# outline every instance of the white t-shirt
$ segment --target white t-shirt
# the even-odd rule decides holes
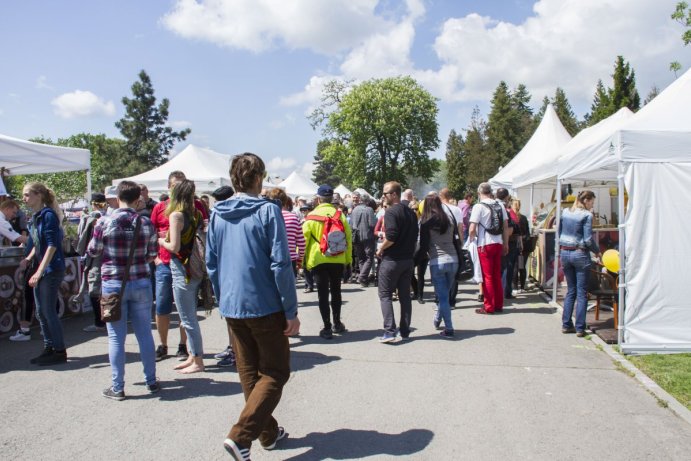
[[[486,232],[486,228],[490,226],[491,222],[491,210],[486,206],[480,204],[485,203],[489,205],[496,201],[493,199],[484,199],[473,207],[470,217],[470,223],[477,223],[477,246],[480,247],[491,244],[503,244],[503,235],[494,235]],[[500,203],[502,206],[502,212],[503,222],[507,222],[507,214],[504,205]]]
[[[0,212],[0,236],[4,237],[13,242],[22,235],[14,231],[11,224],[7,220],[4,213]]]
[[[453,224],[454,218],[457,226],[462,224],[462,214],[460,209],[456,206],[451,205],[447,204],[442,204],[444,210],[452,223]]]

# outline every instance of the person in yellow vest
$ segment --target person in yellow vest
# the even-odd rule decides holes
[[[324,326],[319,335],[324,339],[332,339],[334,333],[341,334],[346,331],[345,325],[341,322],[341,281],[345,267],[352,263],[352,232],[345,215],[336,207],[332,204],[334,192],[332,186],[322,185],[318,188],[315,209],[306,216],[303,225],[303,231],[305,242],[305,260],[303,265],[306,270],[313,270],[314,277],[317,287],[319,307]],[[333,315],[333,324],[330,320]]]

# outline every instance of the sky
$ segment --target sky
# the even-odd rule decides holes
[[[438,99],[440,148],[430,155],[442,159],[450,129],[463,134],[476,104],[486,119],[492,92],[502,79],[512,88],[523,82],[532,96],[531,104],[537,111],[544,97],[563,87],[579,119],[589,110],[598,78],[610,86],[615,57],[622,54],[636,72],[637,86],[643,100],[653,86],[663,89],[676,78],[669,68],[670,61],[680,61],[683,72],[691,66],[691,48],[682,44],[683,27],[669,18],[678,0],[146,0],[65,0],[61,1],[3,0],[0,18],[0,45],[3,54],[0,75],[0,134],[21,138],[43,136],[55,139],[82,132],[121,136],[113,123],[124,115],[122,96],[131,96],[131,86],[142,68],[150,75],[157,97],[170,99],[169,124],[177,129],[189,127],[192,135],[174,148],[176,154],[189,143],[227,154],[253,152],[263,156],[270,174],[285,177],[294,169],[309,175],[320,132],[312,129],[306,117],[319,102],[324,83],[335,78],[359,81],[403,75],[411,75]]]

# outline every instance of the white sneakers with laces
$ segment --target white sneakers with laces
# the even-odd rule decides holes
[[[31,339],[31,332],[29,331],[25,331],[21,329],[18,329],[16,333],[8,339],[15,342],[28,341]]]

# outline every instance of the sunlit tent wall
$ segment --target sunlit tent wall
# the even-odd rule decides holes
[[[304,177],[295,171],[294,171],[282,182],[277,186],[283,188],[287,194],[294,197],[299,196],[304,196],[311,197],[315,195],[319,186],[312,181]]]
[[[0,166],[9,171],[10,175],[25,174],[49,173],[87,170],[87,189],[86,194],[90,196],[91,188],[90,165],[90,152],[86,149],[65,147],[42,144],[11,137],[0,134]]]
[[[581,152],[576,160],[558,174],[561,182],[594,181],[609,181],[618,183],[619,216],[626,216],[620,227],[620,305],[624,305],[624,312],[619,317],[619,342],[626,353],[640,353],[661,351],[680,352],[691,352],[691,302],[688,295],[689,275],[684,269],[691,258],[691,240],[688,236],[688,228],[691,217],[691,202],[687,198],[691,177],[691,71],[687,71],[599,145]],[[628,195],[628,207],[624,215],[624,187]]]

